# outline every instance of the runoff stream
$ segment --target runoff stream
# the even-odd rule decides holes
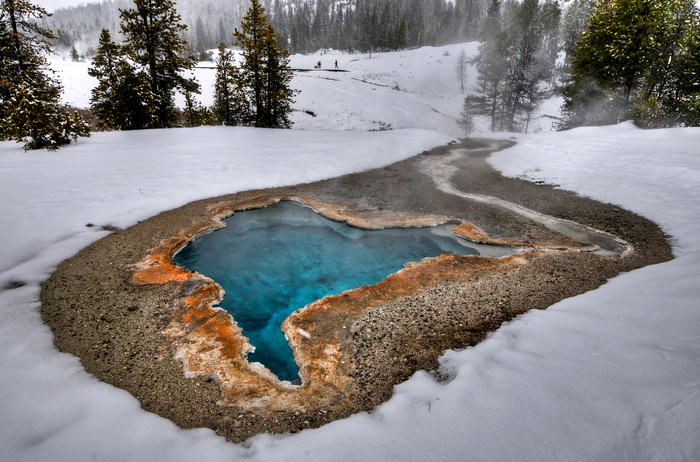
[[[295,381],[298,377],[298,368],[294,361],[292,352],[280,328],[282,321],[294,311],[320,298],[380,281],[403,268],[406,263],[446,253],[500,256],[516,251],[508,248],[475,244],[449,234],[452,225],[423,228],[395,228],[380,230],[363,230],[324,218],[311,209],[290,201],[284,201],[269,207],[237,213],[225,220],[226,227],[199,237],[174,256],[175,263],[213,279],[224,288],[226,294],[220,305],[233,316],[256,350],[247,357],[249,361],[262,363],[282,380]]]

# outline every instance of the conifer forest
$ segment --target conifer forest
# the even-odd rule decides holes
[[[31,69],[47,68],[41,55],[50,49],[62,50],[74,60],[92,59],[90,74],[100,82],[94,90],[91,110],[99,119],[100,126],[110,129],[131,129],[216,124],[287,128],[295,91],[290,88],[289,54],[311,54],[321,50],[366,54],[475,41],[480,42],[477,57],[455,56],[455,79],[460,82],[465,104],[457,121],[468,135],[473,129],[475,116],[489,119],[491,131],[527,131],[533,114],[545,100],[559,94],[564,98],[558,129],[614,123],[630,119],[643,128],[700,125],[700,13],[695,0],[240,0],[115,0],[59,9],[51,15],[23,0],[2,0],[0,31],[4,66],[0,110],[5,120],[40,119],[36,105],[32,117],[16,108],[32,105],[23,97],[29,84],[43,86],[41,101],[51,101],[61,90],[46,71],[39,76]],[[62,125],[72,128],[62,134],[20,133],[4,122],[2,139],[31,139],[29,147],[57,146],[87,132],[83,120],[69,112],[52,110]],[[217,70],[214,107],[206,108],[197,103],[198,83],[182,75],[202,60],[214,60]],[[464,88],[467,65],[477,68],[476,87]],[[174,107],[174,92],[185,95],[185,108]],[[240,50],[245,60],[236,64],[230,50]],[[17,56],[29,56],[33,63],[30,67]]]

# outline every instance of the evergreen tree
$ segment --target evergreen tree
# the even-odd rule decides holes
[[[484,101],[483,97],[481,97],[474,95],[469,95],[464,99],[462,111],[460,117],[457,121],[458,125],[463,128],[467,136],[474,131],[475,126],[474,123],[474,117],[482,112],[482,108]]]
[[[561,27],[560,35],[563,43],[563,47],[567,61],[570,62],[571,58],[576,54],[579,39],[582,33],[587,30],[591,14],[595,7],[596,0],[574,0],[570,6],[566,10]]]
[[[137,73],[143,73],[148,81],[148,95],[142,95],[143,100],[148,102],[148,107],[153,114],[148,128],[172,127],[177,121],[178,115],[174,105],[174,91],[199,93],[199,85],[192,79],[188,79],[182,76],[183,71],[190,70],[195,66],[197,59],[185,57],[186,43],[180,36],[188,27],[180,23],[180,17],[175,8],[174,0],[134,0],[135,8],[128,10],[120,10],[121,30],[125,37],[123,48],[125,55],[135,64]]]
[[[273,28],[264,9],[258,0],[251,0],[251,6],[241,22],[241,28],[234,31],[234,44],[242,49],[242,62],[240,66],[240,85],[251,108],[251,124],[258,127],[275,128],[288,128],[291,124],[289,117],[295,92],[288,87],[293,74],[289,67],[287,50],[278,46]]]
[[[597,81],[603,85],[619,86],[622,90],[622,104],[620,115],[627,114],[631,94],[641,74],[651,63],[654,53],[654,34],[659,18],[659,9],[654,5],[662,2],[647,0],[600,0],[586,32],[582,37],[572,67],[574,72],[581,72],[595,77]]]
[[[89,136],[89,127],[85,120],[76,113],[66,111],[60,104],[61,85],[52,77],[44,54],[50,50],[48,40],[56,38],[50,31],[37,25],[36,20],[48,14],[45,10],[23,0],[3,0],[0,4],[0,93],[0,140],[12,140],[25,143],[24,149],[42,149],[55,150],[80,136]]]
[[[631,116],[639,125],[651,127],[698,123],[697,115],[700,108],[700,85],[697,80],[700,70],[698,57],[700,21],[697,5],[691,0],[600,0],[591,15],[588,30],[582,34],[575,54],[572,58],[571,75],[564,93],[565,99],[563,109],[566,119],[561,128],[582,125],[617,122]]]
[[[279,47],[273,26],[268,23],[267,30],[267,36],[264,49],[266,66],[266,83],[265,87],[266,103],[265,120],[263,120],[263,126],[271,128],[291,128],[292,122],[288,119],[292,111],[293,98],[296,92],[289,86],[294,74],[289,66],[289,54],[286,48]]]
[[[192,91],[184,90],[185,106],[181,114],[181,121],[183,126],[188,127],[195,127],[205,125],[212,124],[212,116],[209,110],[196,100]]]
[[[233,59],[233,53],[227,49],[225,43],[222,42],[218,48],[218,53],[213,112],[217,123],[229,126],[244,125],[250,122],[250,104],[244,91],[242,85],[243,81]]]
[[[546,75],[544,69],[537,61],[535,55],[536,50],[532,36],[526,36],[515,46],[515,54],[512,60],[509,72],[511,99],[511,111],[507,126],[508,130],[522,129],[527,133],[533,112],[538,108],[547,94],[542,85]],[[522,120],[515,119],[520,116]],[[521,123],[523,125],[515,125]]]
[[[633,117],[638,125],[646,127],[658,127],[678,125],[700,125],[700,60],[700,11],[694,0],[672,0],[667,2],[663,21],[656,39],[658,43],[658,56],[654,61],[641,83],[637,102],[633,112]]]
[[[124,57],[121,47],[112,41],[111,35],[107,29],[103,29],[99,41],[99,45],[91,66],[88,70],[88,74],[98,80],[98,85],[91,90],[91,110],[100,120],[99,124],[106,128],[122,130],[142,129],[152,125],[153,115],[147,106],[149,102],[146,98],[150,93],[147,79],[144,73],[137,73],[133,66]]]
[[[209,44],[209,40],[208,36],[207,31],[203,23],[201,16],[198,16],[195,25],[195,43],[194,45],[197,52],[203,51]]]
[[[482,43],[492,41],[496,33],[498,33],[501,29],[501,4],[500,0],[492,0],[487,11],[487,15],[482,25],[480,36]]]
[[[548,76],[549,68],[546,61],[541,60],[541,53],[543,36],[539,2],[535,0],[525,0],[519,5],[515,6],[513,19],[514,23],[513,29],[514,41],[508,74],[508,104],[505,112],[504,129],[509,130],[519,130],[523,129],[527,132],[532,113],[536,110],[544,96],[543,82]]]
[[[458,57],[457,63],[456,70],[457,77],[460,83],[460,87],[462,95],[464,92],[465,84],[467,73],[467,66],[468,62],[465,50],[462,49]]]
[[[79,53],[77,51],[74,45],[72,46],[71,47],[70,54],[72,62],[78,62],[80,59]]]
[[[405,17],[406,16],[402,16],[401,20],[398,27],[395,35],[395,39],[396,49],[402,50],[406,48],[407,46],[408,33],[407,24]]]
[[[118,66],[122,60],[121,51],[118,45],[112,41],[110,31],[103,28],[99,40],[98,48],[91,67],[88,68],[88,74],[98,80],[98,84],[91,91],[91,104],[90,108],[94,115],[100,119],[100,125],[110,128],[116,128],[117,124],[116,120],[117,116],[115,108],[115,99],[114,90],[116,89],[119,79]]]
[[[479,49],[477,69],[479,72],[476,83],[478,92],[485,98],[484,104],[481,108],[483,112],[479,114],[489,117],[491,121],[491,130],[503,129],[503,121],[506,116],[505,111],[508,102],[507,81],[507,75],[512,43],[507,33],[499,30],[491,41],[483,43]]]
[[[538,17],[540,40],[540,48],[538,56],[542,63],[547,78],[549,79],[551,86],[555,85],[557,76],[556,69],[556,64],[557,58],[560,48],[560,35],[559,31],[562,11],[558,2],[551,0],[546,0],[542,5],[539,12]]]
[[[512,53],[512,41],[508,33],[502,30],[500,6],[499,0],[493,0],[489,8],[489,13],[482,29],[484,40],[480,45],[477,57],[477,68],[479,72],[476,83],[478,92],[482,95],[482,104],[478,107],[479,115],[490,117],[492,131],[503,129],[510,95],[507,86],[507,74],[510,64],[509,60]]]

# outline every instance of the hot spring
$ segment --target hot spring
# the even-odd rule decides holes
[[[232,315],[256,350],[248,356],[249,361],[262,363],[282,380],[298,380],[298,368],[293,359],[292,352],[280,328],[282,321],[294,311],[320,298],[380,281],[403,268],[406,263],[446,253],[479,255],[485,246],[471,243],[450,234],[451,225],[422,228],[396,228],[380,230],[363,230],[324,218],[311,209],[289,201],[283,201],[270,207],[240,212],[225,220],[226,227],[199,237],[174,256],[175,263],[213,279],[224,288],[226,294],[220,305]],[[514,251],[488,245],[490,256],[499,256]]]

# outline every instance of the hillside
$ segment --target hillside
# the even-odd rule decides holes
[[[377,130],[416,128],[435,130],[461,137],[464,133],[456,122],[462,109],[463,98],[455,70],[458,55],[463,48],[470,60],[477,54],[477,42],[438,47],[425,47],[397,52],[374,53],[371,58],[366,54],[318,53],[311,55],[292,55],[291,68],[309,70],[309,72],[296,72],[291,86],[302,91],[297,97],[292,118],[294,129]],[[96,81],[87,75],[88,63],[59,58],[52,62],[52,67],[58,71],[65,88],[64,101],[73,106],[85,108],[89,106],[90,92]],[[215,75],[214,62],[201,62],[194,74],[202,86],[202,94],[198,99],[205,105],[212,105]],[[555,96],[543,104],[530,128],[531,132],[552,130],[552,117],[557,117],[561,99]],[[465,95],[473,91],[477,75],[474,65],[469,65]],[[477,120],[476,133],[485,133],[490,129],[485,119]],[[340,69],[349,72],[333,72],[336,59]],[[322,64],[322,70],[312,69],[320,60]]]
[[[489,0],[414,0],[410,2],[390,0],[261,0],[276,30],[293,53],[308,53],[323,49],[340,49],[345,51],[394,50],[430,45],[442,45],[476,38],[488,5]],[[89,55],[96,46],[101,28],[109,29],[113,37],[119,39],[119,10],[133,8],[133,2],[129,0],[104,0],[55,10],[52,16],[42,20],[42,24],[57,33],[57,48],[67,49],[74,45],[79,53]],[[189,42],[190,51],[197,53],[208,48],[215,48],[221,41],[230,42],[233,30],[238,26],[249,5],[249,0],[177,0],[176,5],[182,21],[188,28],[183,37]]]

